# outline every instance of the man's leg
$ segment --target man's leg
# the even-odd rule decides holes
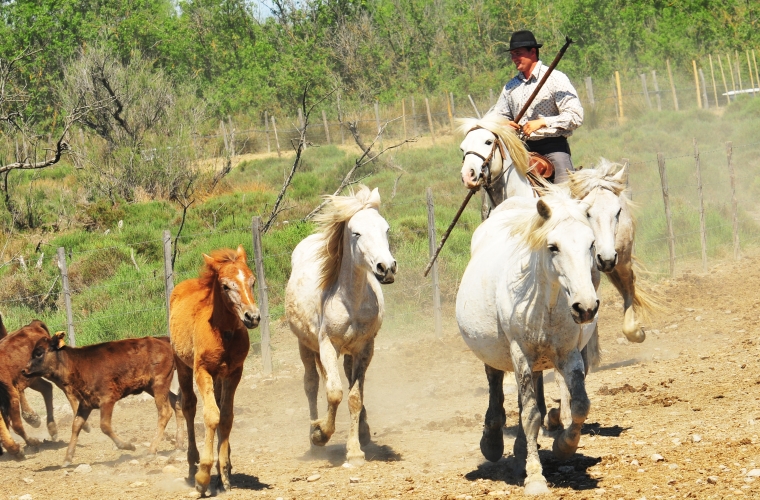
[[[554,166],[555,171],[554,175],[553,184],[559,184],[568,181],[568,171],[573,172],[575,171],[572,162],[571,157],[569,154],[562,152],[547,153],[545,156],[551,160]]]

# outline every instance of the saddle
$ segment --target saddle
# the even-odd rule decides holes
[[[554,174],[554,166],[550,159],[545,156],[534,152],[529,152],[529,172],[538,177],[549,180],[553,178]]]

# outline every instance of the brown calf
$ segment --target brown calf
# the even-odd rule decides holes
[[[64,342],[65,332],[58,332],[50,338],[39,340],[35,346],[24,374],[28,376],[43,376],[53,381],[70,397],[78,400],[78,407],[72,427],[72,434],[63,466],[71,465],[79,432],[93,409],[100,408],[100,429],[111,438],[119,449],[135,451],[135,446],[119,438],[111,428],[111,418],[115,403],[127,396],[147,392],[153,396],[158,410],[158,428],[150,447],[150,453],[155,454],[174,407],[176,412],[176,396],[169,391],[174,369],[173,352],[168,338],[157,338],[149,337],[119,340],[78,348],[67,347]],[[182,447],[181,426],[177,417],[177,448]]]
[[[27,377],[22,375],[22,371],[29,361],[33,350],[39,340],[46,341],[50,339],[50,334],[45,323],[36,320],[0,340],[0,357],[3,361],[0,365],[0,379],[8,395],[8,412],[6,416],[13,430],[24,439],[27,445],[39,447],[40,441],[26,434],[22,420],[25,402],[23,395],[24,388],[30,387],[40,392],[44,398],[47,414],[47,427],[52,439],[57,439],[57,429],[53,416],[53,407],[52,384],[38,377]],[[0,430],[0,441],[7,450],[19,458],[23,458],[23,450],[11,439],[10,434],[4,433]],[[76,410],[76,401],[69,399],[72,406]]]

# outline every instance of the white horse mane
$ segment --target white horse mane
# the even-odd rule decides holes
[[[522,175],[527,175],[529,168],[529,158],[528,151],[513,129],[508,125],[509,121],[503,116],[496,113],[490,113],[479,119],[477,118],[468,118],[456,119],[460,125],[457,130],[465,135],[471,130],[476,127],[480,127],[489,131],[498,137],[502,140],[515,166]]]
[[[319,283],[320,289],[324,290],[332,285],[338,278],[343,255],[343,237],[346,224],[355,214],[364,209],[369,208],[379,210],[381,202],[377,187],[372,191],[366,186],[360,184],[358,192],[351,191],[348,196],[341,196],[327,195],[322,197],[329,202],[324,208],[314,219],[319,226],[318,232],[322,237],[324,243],[318,249],[316,259],[320,270]]]
[[[574,198],[581,199],[588,195],[590,191],[597,187],[606,188],[613,192],[616,196],[620,196],[627,188],[624,178],[618,179],[614,177],[619,174],[624,165],[611,162],[601,157],[599,164],[592,168],[569,172],[569,187]]]

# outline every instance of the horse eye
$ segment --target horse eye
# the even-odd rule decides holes
[[[559,251],[559,250],[558,246],[554,244],[550,244],[548,247],[551,253],[558,253]]]
[[[359,238],[361,236],[360,233],[354,232],[353,235],[354,237]]]
[[[493,144],[493,140],[487,140],[486,143],[486,145],[491,145]]]
[[[230,287],[228,285],[224,284],[223,283],[222,288],[225,291],[229,291],[230,289]]]

